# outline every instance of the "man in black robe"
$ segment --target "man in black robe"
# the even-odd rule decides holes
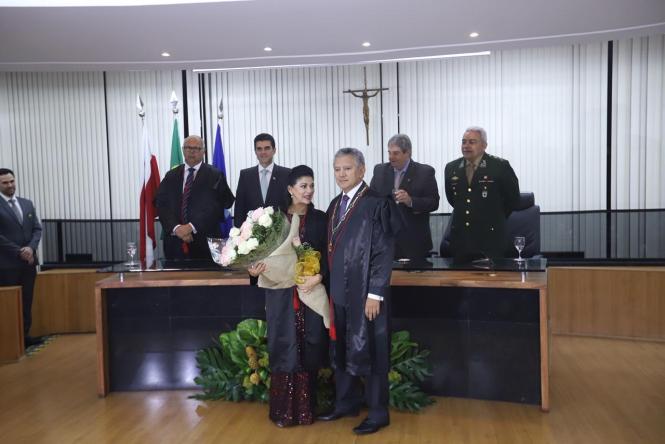
[[[361,376],[365,381],[365,400],[369,408],[368,417],[353,430],[357,434],[373,433],[389,424],[388,404],[389,398],[388,374],[390,367],[389,291],[394,249],[393,229],[391,225],[391,208],[392,202],[369,188],[363,180],[365,169],[364,157],[360,151],[354,148],[343,148],[336,153],[334,163],[335,180],[342,191],[331,203],[328,209],[328,258],[330,278],[330,295],[333,305],[333,322],[331,326],[331,360],[335,369],[336,389],[335,409],[331,413],[318,417],[322,420],[333,420],[345,416],[356,416],[362,402]]]

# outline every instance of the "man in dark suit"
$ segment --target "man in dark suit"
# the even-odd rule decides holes
[[[216,168],[203,162],[204,154],[203,140],[199,136],[193,135],[186,138],[183,145],[183,151],[185,163],[169,171],[160,184],[155,201],[164,234],[164,251],[167,259],[211,259],[206,237],[221,237],[220,223],[224,216],[224,209],[232,206],[234,198],[223,174]]]
[[[367,434],[376,432],[389,424],[389,390],[388,373],[390,369],[390,283],[394,244],[393,232],[399,228],[391,225],[391,214],[395,207],[387,197],[379,195],[364,182],[365,165],[363,153],[354,148],[342,148],[335,154],[334,171],[336,182],[342,191],[331,203],[328,209],[328,259],[330,279],[330,297],[333,304],[333,321],[330,328],[331,346],[331,360],[335,370],[336,401],[334,410],[330,413],[320,416],[319,420],[335,420],[345,416],[356,416],[363,400],[360,378],[364,376],[365,400],[369,408],[368,415],[353,431],[357,434]]]
[[[391,196],[397,204],[405,225],[396,238],[395,253],[395,258],[423,259],[428,256],[432,246],[432,239],[429,221],[429,213],[438,209],[440,198],[434,168],[428,165],[415,162],[411,157],[412,153],[412,145],[408,136],[404,134],[396,134],[388,140],[388,147],[389,163],[375,165],[370,187],[383,196]]]
[[[23,323],[25,346],[38,345],[42,339],[28,336],[31,326],[32,319],[31,314],[34,284],[36,276],[36,266],[38,262],[36,252],[42,233],[42,228],[33,204],[30,200],[16,196],[16,183],[13,171],[5,168],[0,168],[0,285],[20,285],[22,289]]]
[[[486,153],[487,137],[485,130],[479,127],[469,127],[464,134],[461,147],[463,156],[447,164],[444,173],[446,198],[454,209],[451,227],[451,236],[450,247],[455,258],[464,261],[487,257],[492,258],[502,257],[504,252],[505,224],[506,219],[517,205],[520,198],[519,181],[508,161]]]
[[[290,169],[276,165],[273,160],[276,150],[274,138],[270,134],[262,133],[254,138],[254,150],[260,165],[241,170],[236,191],[236,199],[234,213],[234,225],[239,228],[245,220],[248,212],[258,207],[272,206],[277,208],[286,198],[287,183]]]

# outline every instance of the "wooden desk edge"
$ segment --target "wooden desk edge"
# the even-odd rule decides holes
[[[100,286],[96,284],[95,293],[96,330],[97,356],[97,393],[99,397],[105,397],[109,391],[107,361],[107,351],[106,312],[105,301],[103,300],[104,294]]]
[[[541,368],[541,410],[549,413],[549,317],[547,303],[547,277],[545,272],[538,272],[535,279],[530,277],[537,273],[530,274],[528,279],[521,281],[521,272],[484,272],[482,280],[461,279],[449,274],[447,279],[444,273],[456,273],[443,271],[411,273],[400,270],[393,272],[391,285],[400,286],[424,286],[490,288],[539,289]],[[97,281],[95,291],[97,336],[98,371],[97,392],[100,397],[105,397],[109,391],[107,354],[106,309],[103,290],[111,288],[128,288],[186,286],[249,285],[249,277],[233,275],[222,277],[168,280],[166,275],[159,276],[146,273],[134,274],[127,273],[128,278],[120,280],[119,274]],[[514,280],[515,276],[519,276],[520,280]],[[479,272],[468,272],[476,274]]]

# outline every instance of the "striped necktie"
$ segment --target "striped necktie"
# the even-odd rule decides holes
[[[20,224],[22,224],[22,216],[21,212],[16,204],[16,199],[13,198],[9,200],[9,204],[15,215]]]
[[[195,167],[190,167],[188,170],[188,175],[186,179],[182,197],[181,208],[181,223],[189,223],[188,206],[188,202],[194,178]]]
[[[344,194],[341,200],[338,212],[335,219],[335,225],[338,225],[344,216],[346,212],[347,206],[349,200],[349,196],[345,194]]]

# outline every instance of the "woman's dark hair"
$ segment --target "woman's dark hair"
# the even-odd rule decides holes
[[[305,177],[310,177],[314,180],[314,175],[313,171],[309,166],[305,165],[299,165],[293,168],[292,168],[287,180],[287,186],[294,186],[300,178]],[[291,197],[287,189],[281,202],[280,209],[286,213],[291,203]]]

